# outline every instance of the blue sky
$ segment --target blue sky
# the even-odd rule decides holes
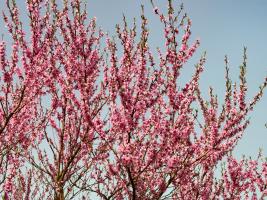
[[[201,45],[194,57],[187,65],[187,70],[183,71],[185,79],[190,77],[195,64],[203,52],[207,50],[207,59],[205,71],[201,79],[201,87],[206,93],[210,85],[214,87],[216,93],[222,98],[224,94],[224,56],[227,54],[229,58],[231,77],[237,81],[239,66],[242,62],[243,46],[248,47],[248,75],[249,97],[256,93],[259,85],[267,74],[267,28],[266,24],[267,16],[267,1],[263,0],[256,0],[252,1],[246,0],[225,0],[221,1],[217,0],[203,0],[199,1],[193,0],[186,0],[184,3],[185,10],[193,22],[192,29],[193,34],[191,38],[200,38]],[[150,43],[152,47],[162,46],[164,43],[161,39],[162,35],[161,26],[158,19],[154,14],[149,0],[88,0],[88,11],[90,16],[96,16],[98,24],[104,31],[108,31],[112,34],[115,29],[115,24],[122,22],[122,14],[125,14],[130,23],[134,17],[140,17],[140,4],[145,4],[145,13],[149,20],[150,37]],[[264,153],[267,157],[267,130],[264,125],[267,121],[267,94],[256,107],[254,112],[250,115],[251,119],[251,123],[244,136],[238,145],[235,153],[239,158],[242,154],[255,156],[260,147],[264,149]],[[155,0],[155,4],[162,10],[166,10],[167,0]],[[18,4],[21,9],[23,21],[26,20],[24,0],[17,0]],[[5,32],[3,28],[3,22],[0,18],[0,34]],[[177,7],[182,1],[178,0],[174,3]],[[4,8],[1,4],[0,10]]]
[[[210,85],[214,87],[216,93],[222,98],[224,94],[224,56],[227,55],[229,59],[231,76],[233,80],[238,80],[239,67],[242,62],[243,50],[244,45],[248,48],[248,77],[247,75],[249,89],[248,93],[250,98],[255,94],[264,78],[267,74],[267,28],[266,24],[267,16],[267,1],[261,0],[250,1],[248,0],[226,0],[222,1],[216,0],[202,0],[200,1],[190,0],[183,1],[185,10],[192,21],[192,38],[200,38],[201,45],[196,54],[187,65],[188,69],[184,70],[184,75],[185,79],[190,77],[195,64],[203,52],[207,50],[207,59],[205,71],[200,82],[202,88],[206,94]],[[113,33],[115,29],[114,25],[122,21],[122,14],[125,14],[130,24],[135,16],[137,19],[140,15],[140,5],[144,3],[145,9],[145,13],[149,20],[150,37],[150,43],[152,47],[161,47],[165,43],[161,40],[162,36],[161,26],[158,19],[154,14],[149,0],[138,0],[134,1],[128,0],[88,0],[88,11],[90,16],[96,16],[98,24],[106,31]],[[250,156],[256,156],[260,147],[264,149],[264,153],[267,157],[267,130],[264,125],[267,121],[267,94],[256,107],[254,111],[251,115],[251,123],[244,136],[238,145],[235,151],[235,155],[239,157],[243,154]],[[160,10],[166,10],[167,0],[158,0],[154,2]],[[174,0],[174,3],[177,9],[182,1]]]

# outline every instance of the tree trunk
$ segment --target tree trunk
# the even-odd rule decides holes
[[[60,188],[57,188],[56,192],[55,190],[54,200],[64,200],[65,199],[64,194],[64,190],[62,186],[58,187]]]

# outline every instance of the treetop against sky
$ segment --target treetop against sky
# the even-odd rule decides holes
[[[171,1],[115,1],[89,1],[87,6],[80,0],[61,1],[53,0],[29,0],[25,2],[12,0],[7,0],[4,5],[2,23],[6,27],[0,42],[0,190],[3,199],[105,199],[128,200],[147,199],[264,199],[267,195],[267,175],[266,150],[258,151],[258,147],[266,144],[259,142],[266,119],[263,114],[266,102],[264,90],[267,85],[265,52],[267,47],[263,43],[266,38],[261,37],[266,30],[262,25],[262,17],[266,15],[263,8],[267,4],[260,1],[252,3],[203,1],[199,2],[188,1],[184,4],[189,14],[185,12],[181,2]],[[233,68],[232,57],[240,58],[237,65]],[[251,29],[246,27],[248,23],[253,24]],[[239,158],[242,153],[248,157]],[[248,158],[253,153],[254,159]]]

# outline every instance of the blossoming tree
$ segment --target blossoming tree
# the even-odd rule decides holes
[[[170,0],[166,16],[151,2],[163,26],[165,49],[157,49],[157,55],[153,54],[148,42],[149,35],[147,19],[142,8],[141,23],[141,32],[137,33],[137,25],[129,26],[124,18],[124,25],[116,26],[118,42],[97,29],[95,19],[89,20],[86,9],[80,0],[65,0],[61,6],[54,0],[27,0],[27,8],[30,21],[30,40],[26,38],[27,33],[23,30],[15,0],[7,0],[8,15],[3,15],[13,42],[10,62],[7,59],[4,41],[0,46],[1,102],[0,150],[1,186],[3,199],[89,199],[93,196],[103,199],[159,200],[164,199],[262,199],[267,196],[267,164],[260,155],[256,160],[246,159],[238,161],[230,155],[249,123],[248,115],[262,96],[267,83],[267,77],[252,100],[247,102],[246,64],[247,58],[245,49],[239,77],[241,82],[232,84],[229,75],[228,61],[225,57],[226,71],[226,91],[223,103],[219,102],[211,87],[208,101],[204,98],[199,86],[199,80],[205,64],[205,54],[199,59],[191,78],[185,85],[180,85],[181,70],[194,53],[199,45],[198,39],[190,45],[191,21],[182,11],[182,7],[176,12]],[[224,158],[226,163],[219,177],[215,175],[215,170]],[[106,39],[105,47],[101,48],[102,39]]]

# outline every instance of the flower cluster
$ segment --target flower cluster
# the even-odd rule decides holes
[[[140,34],[136,22],[131,27],[124,18],[122,25],[116,25],[117,38],[115,40],[96,27],[96,18],[89,20],[87,11],[81,0],[70,0],[58,5],[56,1],[28,0],[26,4],[29,18],[30,33],[26,37],[15,0],[6,0],[8,13],[4,13],[4,19],[12,38],[11,56],[7,55],[8,50],[4,41],[0,41],[0,189],[4,199],[90,199],[92,193],[100,198],[117,200],[132,199],[156,200],[165,199],[254,199],[267,197],[267,163],[259,157],[255,160],[244,159],[239,161],[229,156],[249,124],[248,115],[262,96],[267,83],[267,77],[251,102],[247,102],[246,66],[247,58],[245,49],[239,77],[240,82],[233,85],[229,77],[228,61],[226,57],[226,90],[223,104],[219,102],[211,87],[208,100],[204,99],[198,83],[206,61],[205,54],[200,58],[190,80],[181,86],[182,70],[187,62],[194,54],[200,44],[199,40],[191,41],[191,21],[183,11],[183,6],[179,9],[177,15],[171,0],[169,0],[167,15],[163,13],[152,3],[155,12],[163,26],[164,49],[157,49],[158,54],[154,55],[149,43],[148,21],[142,8]],[[215,170],[223,159],[227,161],[220,178],[216,177]]]

